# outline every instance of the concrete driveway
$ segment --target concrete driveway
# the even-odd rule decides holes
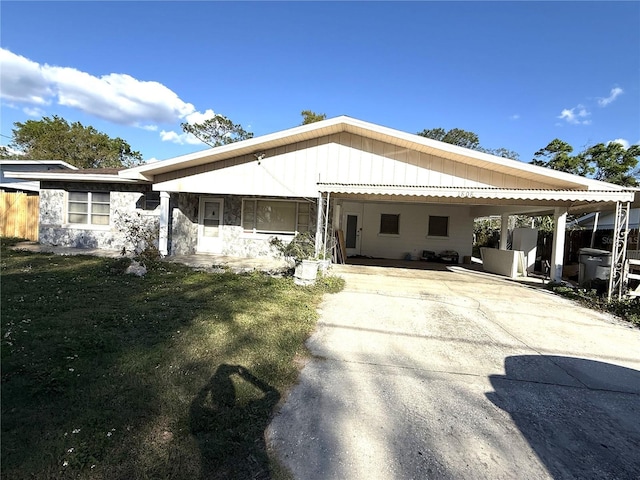
[[[297,479],[362,479],[489,478],[493,479],[534,478],[640,479],[640,331],[548,293],[491,276],[470,273],[409,270],[374,267],[345,266],[337,268],[348,284],[342,293],[325,297],[317,330],[307,343],[314,356],[302,371],[300,380],[266,432],[271,446]]]

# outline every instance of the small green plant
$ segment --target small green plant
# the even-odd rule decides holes
[[[593,285],[589,289],[573,287],[562,284],[552,282],[547,285],[547,288],[555,293],[567,298],[574,300],[589,308],[610,313],[617,316],[622,319],[640,327],[640,302],[636,299],[613,299],[608,302],[599,284]]]
[[[333,275],[325,275],[318,278],[315,285],[316,288],[325,293],[338,293],[344,289],[345,285],[345,281],[343,278]]]
[[[313,235],[307,231],[303,233],[297,233],[290,242],[284,242],[281,238],[274,237],[270,239],[270,245],[276,249],[280,254],[286,258],[291,258],[295,261],[296,265],[300,264],[303,260],[311,259],[315,257],[315,240]]]
[[[113,259],[107,267],[106,272],[111,275],[123,275],[131,264],[132,260],[128,257],[121,257],[116,259]]]

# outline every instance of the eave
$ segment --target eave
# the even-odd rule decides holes
[[[28,180],[53,181],[58,182],[62,181],[100,183],[118,183],[125,184],[148,183],[150,182],[127,178],[124,178],[115,174],[97,174],[63,173],[37,172],[5,172],[5,177]]]
[[[417,186],[409,185],[353,184],[329,183],[318,183],[319,191],[323,192],[349,194],[410,196],[450,198],[469,199],[531,200],[540,201],[578,202],[633,202],[635,192],[630,190],[540,190],[490,188],[448,187]]]

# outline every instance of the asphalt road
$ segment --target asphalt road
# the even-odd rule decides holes
[[[486,275],[353,266],[339,268],[348,285],[342,293],[327,296],[321,307],[321,319],[308,344],[313,356],[266,433],[269,444],[296,479],[467,479],[480,478],[503,479],[524,478],[639,479],[640,471],[640,331],[551,294]]]

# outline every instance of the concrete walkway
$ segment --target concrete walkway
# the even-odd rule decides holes
[[[199,270],[210,271],[218,271],[225,268],[237,273],[256,271],[263,271],[271,274],[285,271],[293,267],[290,263],[283,259],[257,258],[242,258],[219,255],[199,254],[191,255],[174,255],[163,258],[164,262],[179,263]],[[22,242],[11,248],[18,250],[24,250],[43,253],[52,253],[60,255],[88,255],[115,258],[122,256],[121,250],[93,249],[65,247],[42,245],[35,242]]]
[[[345,291],[325,297],[317,330],[307,343],[313,355],[267,432],[270,445],[297,479],[437,479],[640,478],[640,331],[604,315],[583,308],[547,292],[491,277],[460,271],[424,271],[374,267],[342,266],[333,269],[348,281]]]

